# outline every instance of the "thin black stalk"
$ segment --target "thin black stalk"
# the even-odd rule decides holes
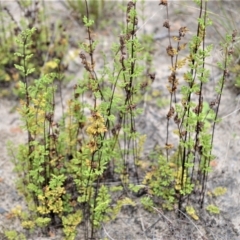
[[[196,158],[197,153],[199,149],[199,135],[202,129],[201,128],[201,122],[198,120],[196,124],[196,132],[195,137],[194,152],[193,167],[191,177],[191,181],[192,183],[195,168]],[[196,113],[199,118],[199,114],[202,112],[203,102],[203,83],[201,80],[200,87],[200,88],[198,100],[198,105],[196,109]],[[205,2],[204,21],[204,26],[206,26],[207,10],[207,2]],[[202,49],[204,53],[205,51],[205,27],[204,30],[202,42]],[[205,56],[203,56],[202,70],[203,69],[205,69]],[[201,78],[202,78],[204,73],[201,73]],[[200,168],[200,161],[199,159],[199,164],[198,168]],[[201,156],[200,157],[201,159]]]
[[[206,167],[209,167],[211,159],[210,158],[212,153],[213,143],[215,132],[216,125],[219,111],[222,95],[225,82],[226,78],[227,65],[228,61],[228,47],[226,47],[225,50],[225,55],[224,68],[222,76],[222,81],[220,90],[220,94],[218,96],[218,101],[215,116],[213,124],[212,131],[210,149],[209,157],[206,161],[205,163]],[[200,202],[201,208],[203,207],[204,199],[205,198],[206,186],[208,178],[208,171],[204,171],[203,176],[202,187],[201,194],[201,198]]]

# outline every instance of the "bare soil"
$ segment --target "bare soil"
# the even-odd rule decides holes
[[[178,219],[175,212],[167,212],[157,208],[151,213],[141,208],[139,203],[136,207],[125,206],[116,221],[103,225],[98,234],[98,239],[133,240],[147,239],[168,240],[178,239],[235,240],[240,239],[240,207],[239,203],[240,195],[240,118],[239,114],[240,102],[240,91],[234,87],[234,76],[231,76],[224,91],[220,111],[221,122],[217,127],[214,142],[214,154],[216,158],[213,170],[209,177],[208,186],[209,191],[219,186],[227,187],[227,193],[213,200],[207,197],[205,205],[214,202],[221,210],[220,215],[211,215],[203,209],[197,208],[197,213],[200,219],[196,222],[190,218]],[[166,29],[162,25],[166,17],[164,7],[158,5],[159,1],[146,1],[144,12],[146,19],[139,22],[139,33],[153,34],[155,38],[154,49],[154,64],[156,71],[156,78],[150,90],[145,97],[152,100],[144,102],[144,114],[137,119],[138,127],[147,137],[145,148],[146,153],[157,144],[163,145],[165,137],[167,106],[157,107],[157,97],[168,98],[166,86],[169,70],[170,60],[167,56],[165,50],[168,45],[168,40],[166,36]],[[19,221],[7,217],[11,209],[19,205],[25,208],[24,198],[18,194],[14,183],[17,177],[13,170],[13,166],[7,148],[8,140],[16,146],[26,142],[26,133],[20,129],[21,123],[18,113],[14,110],[17,105],[16,100],[6,99],[0,99],[0,106],[0,199],[0,232],[10,228],[21,230]],[[173,28],[173,34],[182,26],[186,26],[190,29],[189,37],[195,33],[196,27],[195,22],[199,12],[190,1],[170,1],[170,18]],[[74,46],[84,39],[85,31],[71,20],[70,13],[60,1],[50,1],[46,3],[51,5],[50,12],[55,19],[65,20],[72,23],[68,30]],[[213,92],[220,73],[214,66],[220,55],[219,39],[214,28],[210,28],[207,38],[207,43],[214,43],[213,55],[207,60],[212,74],[209,84],[205,92],[205,97],[210,100],[214,98]],[[100,41],[99,50],[108,52],[110,44],[118,37],[112,35],[117,25],[122,19],[122,15],[108,10],[109,17],[114,15],[114,20],[105,27],[100,27],[95,34]],[[83,71],[80,61],[77,57],[69,62],[69,73],[76,75],[63,91],[64,100],[70,99],[72,88]],[[44,236],[40,233],[33,236],[29,235],[27,239],[41,240],[48,239],[63,239],[62,233],[55,229],[52,236]],[[211,18],[221,17],[216,4],[210,2]],[[14,0],[9,3],[13,12],[17,12],[16,17],[17,19],[21,14]],[[71,55],[78,48],[73,46],[65,56]],[[231,11],[232,16],[239,22],[239,16],[235,12]],[[158,97],[153,94],[156,90],[160,92]],[[97,53],[97,59],[101,62],[101,55]],[[78,239],[83,239],[80,229]],[[11,154],[15,154],[17,150],[13,150]],[[0,234],[0,240],[5,238]],[[230,4],[226,5],[227,12]],[[224,30],[218,25],[220,31]],[[102,64],[97,64],[99,69]],[[135,202],[140,202],[137,197]]]

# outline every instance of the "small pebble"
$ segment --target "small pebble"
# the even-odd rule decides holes
[[[3,209],[5,208],[0,207],[0,214],[3,214],[7,212],[7,210]]]

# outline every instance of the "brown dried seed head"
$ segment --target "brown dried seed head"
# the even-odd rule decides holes
[[[137,26],[138,24],[138,18],[136,16],[134,19],[134,25]]]
[[[193,113],[194,111],[197,115],[198,114],[202,112],[202,105],[198,106],[200,105],[197,106],[193,109]]]
[[[187,132],[188,131],[182,131],[180,134],[181,138],[182,137],[186,136]]]
[[[170,27],[170,25],[168,20],[165,20],[164,24],[163,22],[163,27],[166,27],[168,30]]]
[[[166,143],[165,145],[165,149],[172,149],[173,148],[173,144]]]
[[[119,36],[120,43],[121,45],[125,45],[125,34],[124,36],[123,34]]]
[[[177,88],[177,85],[174,84],[172,87],[172,92],[175,92]]]
[[[142,83],[141,84],[140,86],[142,90],[143,89],[148,86],[148,82],[146,81]]]
[[[166,50],[167,50],[167,54],[172,57],[174,56],[174,51],[172,46],[168,46]]]
[[[237,34],[237,31],[235,29],[232,34],[232,38],[235,38]]]
[[[75,93],[74,96],[75,100],[76,99],[81,95],[79,93]]]
[[[180,124],[181,120],[179,118],[177,113],[174,118],[174,121],[176,124]]]
[[[210,108],[213,108],[215,105],[216,104],[215,101],[211,101],[213,102],[210,102]]]
[[[82,60],[86,60],[86,57],[84,53],[80,52],[80,54],[79,55]]]
[[[172,37],[174,41],[180,41],[181,39],[182,38],[178,36],[174,36]]]
[[[216,99],[210,102],[210,107],[212,108],[219,103],[219,99]]]
[[[224,71],[224,77],[229,77],[230,73],[229,75],[229,71],[230,70],[226,69]]]
[[[196,126],[196,131],[198,132],[202,131],[202,130],[204,126],[204,122],[198,122]]]
[[[232,55],[234,52],[233,48],[231,47],[228,51],[228,55]]]
[[[167,115],[167,119],[169,119],[173,116],[175,111],[173,107],[171,106],[169,111]]]
[[[159,6],[160,5],[162,5],[167,6],[168,2],[167,0],[160,0]]]
[[[127,110],[134,110],[136,108],[136,104],[130,104],[129,106],[128,104]]]
[[[176,77],[175,73],[173,71],[170,76],[168,78],[169,83],[173,83],[171,84],[175,83]]]
[[[150,73],[148,74],[150,78],[152,81],[152,83],[155,79],[156,73]]]
[[[127,5],[127,13],[129,13],[131,9],[132,8],[136,5],[135,4],[133,1],[129,1]]]
[[[184,37],[188,30],[187,27],[181,27],[179,30],[179,35],[180,37]]]

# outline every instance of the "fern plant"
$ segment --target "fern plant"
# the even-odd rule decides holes
[[[29,63],[28,67],[37,69],[29,77],[29,81],[40,76],[45,73],[48,73],[52,71],[52,67],[57,65],[51,60],[57,57],[60,61],[58,67],[63,71],[67,70],[67,65],[66,61],[63,63],[64,54],[67,49],[69,44],[64,25],[61,22],[57,23],[53,23],[51,27],[48,27],[49,23],[46,19],[46,10],[47,6],[42,2],[35,3],[31,1],[17,1],[19,10],[23,12],[23,14],[20,21],[17,21],[10,7],[2,2],[0,6],[1,12],[0,18],[2,29],[0,36],[1,47],[0,45],[1,52],[0,69],[1,76],[0,79],[3,87],[1,95],[8,96],[14,93],[17,97],[19,94],[19,87],[18,83],[20,79],[19,73],[13,64],[20,61],[20,57],[13,53],[16,52],[18,47],[15,41],[15,37],[18,36],[23,29],[31,28],[36,25],[37,29],[32,34],[32,43],[27,47],[32,54],[39,56],[31,59]]]
[[[139,99],[138,95],[141,90],[143,68],[136,62],[141,59],[140,53],[143,49],[136,35],[137,23],[136,2],[129,2],[126,11],[127,18],[126,27],[120,37],[120,44],[114,46],[114,70],[112,71],[110,66],[106,66],[100,78],[95,70],[94,52],[96,48],[91,29],[94,23],[87,14],[83,19],[87,31],[88,41],[81,44],[82,51],[80,55],[85,71],[83,78],[74,87],[72,97],[69,101],[65,114],[60,122],[55,122],[55,101],[56,89],[55,80],[61,78],[60,61],[52,61],[54,65],[53,71],[43,72],[40,78],[34,81],[30,80],[31,75],[38,71],[32,66],[33,61],[32,42],[36,29],[26,30],[21,33],[18,39],[20,51],[16,53],[20,60],[15,66],[21,73],[21,80],[19,84],[19,90],[22,98],[19,112],[22,118],[23,128],[28,132],[28,144],[19,146],[18,156],[13,156],[19,177],[18,186],[19,191],[24,195],[31,211],[31,216],[23,222],[24,228],[33,229],[39,226],[45,228],[56,223],[58,218],[63,222],[66,238],[73,239],[76,234],[75,230],[83,218],[86,227],[85,238],[94,237],[102,222],[110,220],[115,217],[124,204],[134,204],[130,199],[124,198],[116,202],[112,200],[107,188],[101,184],[106,179],[108,173],[119,176],[126,192],[128,188],[130,174],[128,162],[133,161],[134,169],[134,176],[138,176],[138,162],[141,149],[136,149],[137,142],[141,142],[135,126],[135,118],[140,112],[137,106]],[[92,97],[92,105],[81,100],[85,98],[86,92],[90,92]],[[34,225],[31,219],[38,219],[39,225]],[[90,109],[90,115],[85,115],[84,108]],[[110,210],[108,206],[115,203],[117,205]],[[104,78],[107,73],[108,83]],[[125,101],[120,101],[121,97]]]
[[[169,22],[168,0],[159,3],[167,8],[167,20],[163,23],[169,34],[169,46],[165,49],[171,63],[167,89],[170,97],[166,121],[166,139],[164,147],[159,150],[154,149],[148,158],[152,163],[151,170],[144,166],[144,145],[146,138],[137,131],[136,118],[143,112],[139,106],[143,103],[142,97],[155,78],[151,65],[152,59],[149,53],[144,53],[152,39],[140,39],[138,24],[137,1],[129,1],[125,9],[126,20],[119,38],[119,42],[112,46],[112,62],[107,59],[106,54],[101,57],[105,65],[98,71],[96,53],[97,43],[94,32],[94,21],[90,17],[86,1],[86,15],[83,19],[87,37],[80,44],[80,58],[85,71],[73,88],[70,98],[62,110],[63,114],[60,120],[56,120],[56,96],[58,90],[56,80],[60,82],[63,78],[61,63],[62,55],[58,60],[50,58],[40,72],[38,64],[34,61],[36,50],[33,45],[36,41],[36,28],[24,30],[18,37],[19,51],[14,55],[19,59],[15,66],[19,71],[20,80],[18,84],[21,97],[19,110],[22,120],[22,124],[28,135],[27,144],[19,146],[17,155],[10,149],[19,178],[17,184],[19,191],[24,195],[30,212],[21,218],[23,227],[31,231],[41,228],[47,233],[50,226],[55,226],[60,222],[66,239],[77,239],[77,228],[83,226],[85,239],[97,238],[97,232],[103,223],[114,220],[124,205],[136,206],[134,200],[130,197],[132,192],[141,199],[141,203],[145,209],[151,210],[160,204],[166,209],[171,210],[178,208],[179,212],[187,202],[186,212],[196,220],[198,216],[190,203],[192,191],[199,193],[199,204],[203,205],[212,156],[213,140],[224,83],[228,74],[227,67],[231,59],[236,33],[226,37],[226,41],[222,46],[225,51],[224,63],[218,66],[224,71],[216,90],[216,99],[209,104],[203,97],[204,85],[208,83],[209,73],[205,66],[206,59],[210,54],[212,46],[205,43],[206,31],[211,22],[208,18],[206,1],[197,1],[200,10],[197,25],[197,32],[187,45],[184,41],[188,31],[186,26],[180,27],[178,36],[171,39],[170,34],[171,26]],[[170,140],[170,124],[175,123],[178,140],[175,146]],[[176,73],[183,67],[188,68],[182,76],[185,82],[181,85]],[[113,181],[118,182],[117,186],[109,188],[106,184]],[[188,56],[180,59],[182,51],[189,49]],[[16,236],[13,232],[8,236]],[[114,194],[121,197],[116,199]],[[141,179],[143,171],[145,176]],[[154,50],[150,47],[150,53]]]
[[[179,29],[179,35],[172,38],[176,43],[176,47],[174,47],[170,35],[171,25],[169,21],[168,8],[168,1],[160,1],[160,5],[166,6],[167,18],[163,25],[167,29],[169,36],[169,46],[165,49],[171,61],[171,72],[168,78],[168,89],[170,96],[170,100],[169,109],[167,115],[167,133],[165,146],[167,162],[175,164],[174,181],[175,189],[178,196],[178,207],[180,211],[185,198],[188,200],[193,190],[200,193],[199,201],[203,207],[203,204],[206,188],[207,177],[210,170],[210,163],[213,159],[212,151],[215,126],[218,121],[218,111],[219,107],[228,65],[232,53],[225,55],[224,66],[221,67],[223,74],[223,78],[219,82],[216,91],[217,99],[210,103],[206,110],[206,104],[203,112],[204,100],[204,85],[208,83],[210,73],[205,64],[206,58],[210,56],[211,52],[212,46],[205,43],[207,28],[211,23],[207,13],[207,1],[195,1],[199,7],[199,14],[197,28],[197,34],[193,36],[188,45],[189,53],[187,57],[180,59],[181,51],[187,47],[187,43],[182,43],[189,30],[184,26]],[[176,133],[180,139],[177,148],[169,141],[170,131],[170,124],[172,119],[176,125],[177,129]],[[227,37],[224,47],[226,53],[231,51],[235,36],[235,32],[231,37]],[[188,67],[183,76],[185,82],[181,87],[176,73],[184,66]],[[177,101],[177,94],[180,87],[181,101]],[[207,123],[206,118],[211,124]]]

